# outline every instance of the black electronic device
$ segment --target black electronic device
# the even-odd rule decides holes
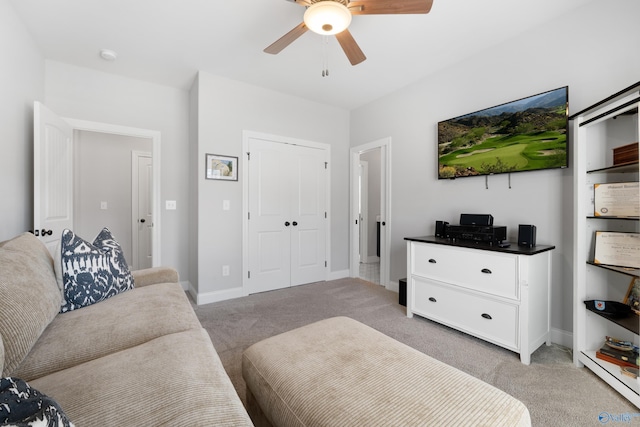
[[[486,226],[480,225],[450,225],[448,228],[448,234],[450,239],[455,240],[463,240],[479,242],[491,244],[498,244],[505,240],[507,232],[506,226],[496,226],[490,225]]]
[[[493,216],[489,214],[460,214],[460,225],[477,225],[488,226],[493,225]]]
[[[447,228],[448,230],[449,223],[445,221],[436,221],[435,232],[435,236],[438,237],[444,238],[448,237]]]
[[[530,248],[536,245],[536,225],[528,225],[520,224],[518,231],[518,245],[528,247]]]

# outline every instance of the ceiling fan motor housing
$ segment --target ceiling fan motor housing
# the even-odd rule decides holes
[[[304,16],[304,23],[313,32],[323,35],[333,35],[341,32],[348,28],[351,22],[352,16],[346,5],[346,0],[321,0],[313,3],[306,10]]]

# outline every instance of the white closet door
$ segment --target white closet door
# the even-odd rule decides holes
[[[288,151],[282,149],[282,144],[266,141],[251,141],[250,146],[251,158],[249,162],[249,210],[250,214],[249,227],[249,237],[250,293],[262,292],[290,286],[290,233],[291,225],[289,199],[290,189],[287,175],[289,156]],[[284,225],[289,221],[289,226]]]
[[[251,140],[249,144],[250,158],[248,163],[249,173],[249,270],[250,276],[248,293],[261,292],[318,281],[325,279],[325,251],[326,239],[325,202],[326,198],[325,155],[323,150],[263,140]]]
[[[291,232],[291,285],[298,285],[325,280],[325,248],[326,240],[325,236],[326,222],[325,216],[326,184],[324,150],[297,146],[292,146],[290,179],[293,188],[290,196],[292,225]]]

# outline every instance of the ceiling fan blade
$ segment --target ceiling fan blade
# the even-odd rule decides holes
[[[354,15],[387,14],[425,14],[430,12],[434,0],[356,0],[349,2],[348,6],[353,16]]]
[[[279,39],[266,48],[265,47],[264,52],[272,54],[277,54],[289,45],[303,34],[307,32],[308,28],[303,22],[287,33]]]
[[[311,6],[311,4],[312,4],[310,0],[286,0],[306,7]]]
[[[349,31],[347,29],[335,35],[338,41],[342,48],[352,65],[356,65],[364,61],[366,57],[362,51]]]

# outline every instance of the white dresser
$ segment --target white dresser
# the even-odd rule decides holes
[[[407,316],[411,318],[415,314],[459,330],[518,353],[523,364],[529,364],[531,355],[543,342],[550,346],[550,288],[551,254],[555,246],[541,245],[530,248],[515,246],[506,248],[470,242],[457,241],[429,236],[427,237],[407,238]]]

